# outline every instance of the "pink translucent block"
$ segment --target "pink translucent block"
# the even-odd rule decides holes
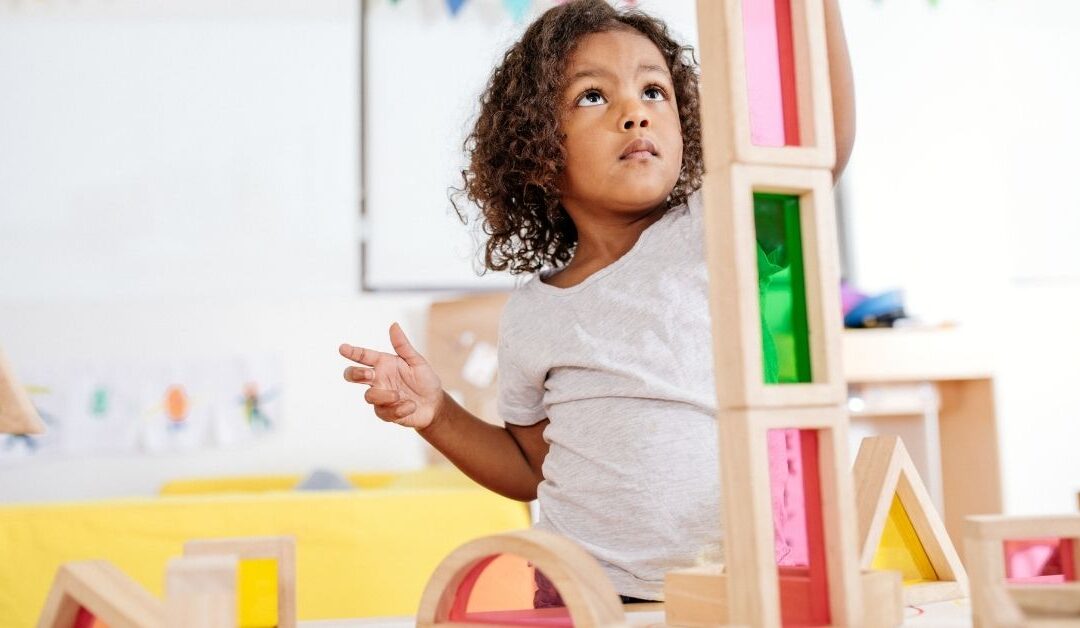
[[[1048,538],[1037,538],[1033,539],[1008,540],[1003,543],[1007,581],[1014,583],[1059,583],[1076,581],[1077,577],[1075,565],[1074,542],[1070,539]]]
[[[791,0],[742,0],[743,24],[751,143],[758,146],[800,146],[800,141]]]

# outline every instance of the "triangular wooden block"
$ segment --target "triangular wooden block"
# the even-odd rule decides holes
[[[161,602],[108,561],[72,561],[61,566],[54,580],[38,623],[38,628],[71,628],[80,614],[80,609],[84,609],[110,628],[163,628],[165,624],[163,606]]]
[[[905,581],[904,604],[913,605],[964,597],[969,593],[967,575],[944,525],[901,439],[895,435],[863,438],[854,466],[854,474],[860,547],[860,564],[863,569],[882,568],[901,570],[902,565],[881,564],[890,562],[888,558],[876,560],[888,525],[894,526],[889,532],[891,537],[901,539],[911,553],[905,559],[918,575]]]
[[[13,369],[0,349],[0,433],[21,434],[36,434],[44,431],[44,425],[37,413],[25,390],[16,378]]]

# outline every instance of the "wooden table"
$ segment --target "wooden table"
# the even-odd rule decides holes
[[[911,607],[906,608],[904,626],[919,626],[939,628],[970,628],[972,624],[970,606],[967,599],[929,604],[919,608]],[[414,617],[388,617],[342,620],[300,622],[301,628],[411,628],[415,626]],[[632,605],[626,607],[629,626],[645,628],[665,628],[662,604]]]

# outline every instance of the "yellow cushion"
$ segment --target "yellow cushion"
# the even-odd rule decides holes
[[[290,490],[295,488],[302,480],[301,475],[263,475],[176,479],[165,483],[159,489],[159,495],[192,495],[222,493],[249,493]],[[361,489],[402,488],[466,488],[476,486],[474,482],[452,466],[444,465],[430,467],[414,471],[396,472],[374,472],[348,473],[345,477],[351,484]]]
[[[82,503],[0,506],[0,614],[4,628],[33,627],[57,568],[66,561],[100,558],[109,560],[157,596],[162,594],[166,561],[182,553],[182,544],[188,539],[293,534],[297,539],[298,615],[303,620],[414,614],[425,583],[437,564],[458,545],[480,536],[529,526],[526,505],[500,497],[475,485],[469,488],[413,490],[326,491],[164,497]]]
[[[160,487],[159,495],[195,495],[220,493],[284,491],[293,489],[300,482],[300,475],[263,475],[261,476],[236,476],[209,478],[202,478],[180,479],[167,482]]]

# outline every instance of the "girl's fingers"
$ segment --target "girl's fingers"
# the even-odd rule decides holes
[[[405,417],[410,416],[415,410],[415,403],[409,401],[406,401],[394,404],[386,404],[373,406],[377,417],[387,422],[396,422]]]
[[[401,400],[398,391],[378,388],[370,388],[365,392],[364,399],[369,403],[378,406],[383,405],[394,404]]]
[[[341,344],[339,347],[339,353],[344,357],[360,364],[369,366],[373,366],[378,357],[379,352],[361,347],[358,347],[347,344]]]
[[[410,400],[406,400],[394,406],[394,413],[398,419],[407,417],[415,413],[417,407],[416,403]]]
[[[350,366],[344,370],[344,380],[357,383],[372,383],[374,379],[374,369]]]

